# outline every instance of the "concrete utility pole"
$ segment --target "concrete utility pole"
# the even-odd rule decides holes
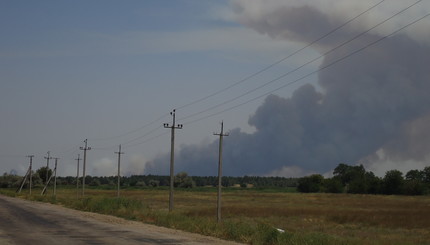
[[[119,151],[114,153],[117,154],[118,154],[118,172],[117,176],[118,180],[117,187],[117,196],[119,199],[120,193],[120,158],[121,154],[124,154],[124,152],[121,152],[121,145],[119,145]]]
[[[54,190],[53,195],[56,196],[56,186],[57,174],[56,176],[57,170],[57,163],[59,158],[52,158],[55,159],[55,163],[54,174]]]
[[[89,140],[85,139],[84,141],[85,145],[85,147],[79,147],[81,148],[79,149],[84,151],[83,168],[83,172],[82,189],[82,196],[84,196],[85,192],[85,181],[86,173],[85,175],[86,165],[86,154],[87,150],[92,150],[90,149],[92,148],[87,146],[87,141]]]
[[[24,186],[28,176],[30,176],[29,179],[29,184],[30,194],[31,196],[32,180],[32,172],[31,174],[32,168],[32,158],[35,156],[33,155],[29,156],[26,156],[30,158],[30,164],[28,169],[22,181],[20,186],[17,190],[16,192],[19,193],[21,193],[23,186]]]
[[[219,134],[215,133],[213,134],[219,136],[219,153],[218,172],[218,191],[217,210],[217,221],[220,222],[221,222],[221,199],[222,175],[222,154],[223,138],[224,136],[228,136],[230,134],[226,133],[224,135],[223,128],[223,122],[221,122],[221,131]]]
[[[170,213],[173,209],[173,199],[174,179],[174,145],[175,133],[175,129],[182,129],[183,125],[181,124],[175,125],[175,110],[176,112],[175,108],[170,114],[171,114],[173,118],[173,122],[171,126],[167,123],[164,123],[164,128],[170,128],[171,130],[171,148],[170,167],[170,184],[169,203],[169,211]]]
[[[51,175],[48,179],[41,193],[41,195],[44,195],[45,194],[50,182],[51,182],[52,179],[54,175]],[[54,172],[55,174],[54,192],[54,196],[56,192],[56,174],[57,164],[57,160],[60,158],[54,158],[56,159],[55,164]]]
[[[77,195],[77,199],[79,196],[79,166],[80,160],[83,160],[80,158],[80,154],[78,154],[78,158],[74,160],[77,160],[77,174],[76,179]]]
[[[28,155],[30,156],[26,156],[30,158],[30,162],[29,171],[30,175],[29,180],[29,193],[31,196],[32,192],[32,160],[34,156],[35,155]]]
[[[50,151],[47,152],[47,157],[45,157],[43,158],[47,159],[47,164],[46,177],[45,181],[47,182],[48,181],[49,169],[49,160],[53,158],[51,157],[50,156]]]

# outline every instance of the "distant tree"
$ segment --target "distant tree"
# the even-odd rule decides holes
[[[422,172],[422,176],[423,174],[422,179],[423,177],[422,181],[427,184],[430,184],[430,166],[426,167],[425,167]]]
[[[15,188],[19,187],[23,177],[19,176],[15,174],[10,174],[4,173],[2,177],[0,179],[0,188]]]
[[[180,172],[175,176],[174,185],[175,187],[186,188],[191,188],[195,187],[195,183],[189,175],[185,172]]]
[[[335,168],[333,172],[334,176],[339,178],[342,182],[345,185],[349,184],[354,181],[357,181],[357,179],[363,179],[366,172],[363,166],[363,165],[354,166],[350,166],[346,164],[342,163]]]
[[[411,170],[407,172],[405,176],[405,179],[408,181],[416,180],[421,182],[422,180],[423,182],[424,173],[423,171],[415,170]]]
[[[383,180],[384,186],[384,193],[389,195],[394,194],[402,194],[404,185],[404,180],[402,172],[401,172],[397,170],[389,170],[391,171],[387,171]]]
[[[149,186],[154,187],[158,187],[160,185],[160,181],[158,180],[153,179],[149,180]]]
[[[379,185],[380,180],[371,172],[366,172],[365,168],[361,165],[355,166],[350,166],[346,164],[342,163],[337,166],[333,172],[334,176],[340,179],[345,188],[348,193],[363,193],[361,194],[370,193],[375,193],[373,194],[379,193],[380,187],[380,183]]]
[[[138,181],[135,186],[140,187],[146,187],[146,183],[143,181]]]
[[[348,165],[344,163],[340,163],[334,170],[333,173],[334,176],[339,178],[341,181],[343,185],[344,185],[349,182],[349,177],[348,173],[350,169],[351,166]]]
[[[324,178],[323,176],[318,174],[314,174],[309,176],[303,177],[298,180],[298,186],[297,188],[299,192],[310,193],[316,192],[320,192],[323,186],[323,182]]]
[[[382,193],[382,188],[383,190],[382,183],[383,183],[382,179],[376,176],[375,175],[373,172],[366,172],[365,176],[367,183],[367,193],[372,194],[378,194]]]
[[[100,178],[94,177],[93,177],[89,183],[89,186],[100,186],[101,184],[100,180],[98,179]]]
[[[38,187],[43,186],[44,180],[40,177],[38,173],[33,171],[32,178],[32,184],[34,187]],[[45,172],[46,174],[46,171]]]
[[[53,172],[52,170],[47,167],[42,167],[36,170],[36,174],[42,179],[44,185],[45,183],[46,185],[46,180],[50,178],[52,176]],[[48,173],[48,177],[46,177],[47,175]],[[48,168],[48,172],[47,170]]]
[[[404,186],[403,188],[404,194],[409,195],[421,195],[425,194],[426,190],[426,188],[425,184],[421,181],[414,179],[412,180],[407,180],[404,182]]]
[[[344,187],[340,179],[335,177],[332,178],[324,179],[324,191],[330,193],[341,193],[344,191]]]

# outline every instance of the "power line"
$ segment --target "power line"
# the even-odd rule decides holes
[[[161,128],[161,126],[156,126],[158,127],[154,128],[146,133],[142,135],[127,141],[121,143],[121,145],[123,145],[130,146],[129,144],[138,140],[146,137],[152,134]],[[116,145],[110,145],[112,146],[98,147],[92,147],[93,150],[102,150],[109,151],[118,146]],[[140,128],[135,130],[132,131],[135,132],[151,125],[157,122],[161,121],[161,119],[165,117],[166,114],[156,120],[152,121],[151,123],[147,124]],[[138,144],[134,144],[130,145],[133,146]]]
[[[189,115],[179,119],[180,120],[188,119],[209,111],[237,100],[268,85],[277,81],[289,75],[310,64],[320,59],[338,49],[357,39],[366,34],[390,20],[409,9],[417,4],[423,0],[419,0],[389,17],[363,32],[359,33],[359,34],[335,47],[315,58],[310,60],[302,65],[279,76],[269,81],[242,94],[225,101],[200,111]],[[312,73],[318,72],[320,69]],[[302,81],[302,78],[297,79]]]
[[[160,129],[161,129],[161,126],[157,126],[159,127],[155,128],[147,133],[143,135],[128,141],[123,143],[124,145],[129,144],[145,137],[146,137]]]
[[[146,143],[158,138],[160,138],[160,137],[168,134],[168,132],[164,132],[164,133],[159,134],[153,137],[148,139],[141,142],[136,143],[131,145],[128,145],[129,148],[132,147]]]
[[[147,133],[143,135],[133,139],[126,142],[121,143],[121,145],[126,145],[130,146],[129,144],[133,142],[146,137],[155,132],[161,128],[161,126],[157,126],[159,127],[155,128]],[[117,146],[108,146],[106,147],[92,147],[93,150],[110,150]],[[132,146],[136,145],[134,144],[130,145]]]
[[[161,116],[155,120],[148,123],[138,128],[127,132],[122,134],[110,137],[103,138],[99,138],[91,139],[93,141],[103,141],[110,140],[122,137],[136,132],[141,130],[158,122],[162,120],[169,115],[168,113]]]
[[[194,120],[186,121],[185,124],[190,124],[207,119],[220,114],[234,109],[254,101],[271,94],[274,92],[284,88],[300,81],[325,69],[330,67],[335,64],[343,60],[376,44],[390,36],[394,35],[399,32],[429,16],[430,13],[402,27],[383,37],[378,39],[355,51],[329,64],[303,76],[288,83],[267,92],[258,96],[252,98],[241,103],[227,108],[222,110]],[[388,18],[362,33],[358,34],[353,38],[326,52],[325,55],[332,52],[336,49],[341,47],[367,33],[390,20],[396,16],[402,13],[422,1],[423,0],[419,0],[400,11]],[[227,102],[224,102],[218,105],[213,106],[209,109],[178,119],[183,120],[203,113],[218,107],[221,105],[224,105],[257,90],[262,87],[267,85],[264,84],[232,99]],[[128,146],[130,147],[146,143],[152,140],[161,137],[167,133],[163,133],[147,140]],[[279,80],[292,72],[290,71],[268,82],[269,83]],[[321,58],[322,56],[318,57],[306,63],[307,64],[313,62],[317,59]],[[300,69],[303,65],[299,67]]]
[[[266,71],[280,63],[288,59],[332,34],[350,23],[373,9],[378,6],[386,0],[381,0],[367,9],[340,25],[318,38],[301,48],[281,59],[248,76],[228,86],[213,93],[191,102],[181,106],[177,107],[177,109],[182,109],[198,103],[208,99],[228,90]],[[122,137],[138,131],[158,122],[164,118],[169,114],[164,114],[157,119],[136,129],[130,131],[123,134],[118,135],[110,137],[102,138],[90,139],[96,141],[102,141],[109,140]],[[223,105],[231,102],[239,98],[234,98],[234,99],[227,101],[217,105],[196,113],[190,115],[184,118],[178,119],[181,120],[198,115],[205,112],[216,108]],[[145,137],[149,135],[159,129],[157,128],[141,136],[126,142],[121,143],[125,145]],[[110,147],[94,148],[92,149],[105,150],[110,150],[116,146],[112,146]],[[248,92],[239,97],[242,97],[254,91],[248,91]],[[263,85],[255,89],[256,90],[267,85]]]
[[[394,35],[401,31],[418,22],[430,16],[430,12],[422,17],[394,31],[389,34],[378,39],[370,43],[363,47],[352,52],[347,55],[340,58],[325,66],[320,68],[297,79],[270,91],[241,103],[212,114],[190,121],[184,123],[190,124],[209,118],[234,109],[271,94],[274,92],[293,84],[302,80],[321,71],[330,67],[337,63],[354,55],[357,53],[362,51],[384,40],[389,37]]]
[[[414,24],[427,17],[429,14],[424,16],[393,32],[388,35],[381,38],[343,57],[329,64],[328,65],[306,75],[293,81],[283,85],[273,90],[236,105],[223,110],[195,120],[186,123],[193,123],[222,113],[236,108],[249,103],[283,88],[297,82],[302,80],[343,60],[371,46],[383,40],[388,37],[393,35]],[[161,134],[139,143],[128,145],[130,146],[134,146],[142,144],[150,141],[156,138],[158,138],[166,134],[166,133]],[[416,2],[407,8],[399,12],[393,16],[382,22],[386,23],[385,22],[397,15],[422,1],[422,0]],[[144,135],[127,142],[130,143],[136,141],[143,138],[147,137],[150,133]],[[144,125],[138,129],[134,130],[128,133],[137,131],[142,129],[150,125]],[[4,157],[19,157],[17,156],[1,156]],[[159,121],[160,119],[154,120],[154,122]],[[159,129],[159,128],[154,129],[153,132]],[[377,26],[381,25],[383,23],[379,23]],[[182,119],[187,119],[190,117],[186,117]],[[278,80],[282,78],[275,78]],[[247,93],[250,94],[249,90]],[[113,136],[109,138],[114,138]],[[373,27],[373,29],[377,27]],[[200,113],[196,115],[200,115]],[[242,97],[242,95],[239,96]]]
[[[332,34],[373,9],[378,6],[386,0],[381,0],[367,9],[340,25],[318,38],[301,48],[293,52],[281,59],[246,77],[226,87],[208,95],[201,98],[193,101],[181,106],[177,107],[177,110],[182,109],[206,100],[217,95],[226,91],[264,72],[288,59],[302,51],[318,42]],[[158,122],[164,118],[169,114],[164,114],[157,119],[136,129],[130,131],[123,134],[118,135],[110,137],[102,138],[90,139],[96,141],[102,141],[109,140],[122,137],[138,131]],[[233,101],[228,101],[205,110],[195,113],[184,118],[178,120],[182,120],[205,112],[211,110],[220,106],[228,103]],[[136,138],[126,142],[121,143],[125,145],[147,136],[159,128],[152,130],[148,133]],[[111,149],[116,146],[107,147],[98,148],[96,149],[105,150]],[[239,97],[245,96],[253,91],[250,91]]]
[[[382,0],[354,17],[345,22],[339,26],[333,29],[327,33],[311,42],[303,47],[297,50],[283,58],[246,77],[228,86],[213,93],[196,100],[183,105],[176,108],[179,110],[195,104],[206,100],[228,90],[254,77],[262,73],[279,64],[295,55],[300,52],[320,41],[328,36],[342,28],[353,21],[376,7],[386,0]]]

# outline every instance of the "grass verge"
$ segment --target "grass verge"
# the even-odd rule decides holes
[[[174,212],[167,212],[168,190],[150,188],[141,190],[123,190],[120,198],[116,198],[114,190],[88,190],[85,198],[77,198],[75,189],[58,189],[55,199],[52,195],[41,196],[37,194],[30,195],[24,192],[19,196],[27,199],[53,203],[80,210],[111,215],[152,224],[250,244],[376,244],[430,244],[430,196],[413,197],[335,194],[305,194],[258,190],[228,190],[223,193],[223,223],[216,223],[216,193],[212,190],[176,190]],[[16,196],[13,190],[0,190],[0,193]]]

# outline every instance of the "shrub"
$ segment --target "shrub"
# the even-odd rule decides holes
[[[314,174],[314,175],[304,177],[299,179],[298,184],[298,191],[306,193],[316,192],[320,192],[323,185],[323,180],[324,180],[323,176],[318,174]]]

